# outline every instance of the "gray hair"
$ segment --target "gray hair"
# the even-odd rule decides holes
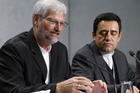
[[[33,15],[36,14],[37,14],[41,17],[45,17],[45,15],[48,11],[49,10],[59,12],[64,12],[65,15],[67,13],[67,9],[65,5],[61,2],[57,0],[38,0],[34,6],[33,11]]]

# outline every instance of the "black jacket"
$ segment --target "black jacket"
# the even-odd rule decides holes
[[[113,76],[111,71],[107,69],[109,68],[108,67],[103,58],[97,47],[94,42],[90,42],[92,43],[86,45],[80,49],[78,50],[73,59],[72,64],[72,69],[74,76],[84,76],[88,78],[93,81],[96,80],[101,80],[107,83],[108,87],[108,89],[109,93],[114,93],[114,82]],[[130,68],[128,64],[127,60],[124,54],[120,51],[116,49],[114,52],[113,59],[113,60],[115,64],[115,72],[117,80],[114,81],[118,84],[119,84],[124,81],[128,81],[133,79],[134,78],[134,74]],[[120,86],[121,85],[117,85],[118,91],[120,91]]]
[[[37,43],[33,34],[33,30],[31,28],[31,31],[22,33],[9,40],[4,44],[0,50],[0,93],[26,93],[38,91],[43,90],[51,89],[51,93],[55,93],[56,85],[56,83],[61,81],[65,80],[70,77],[71,73],[70,64],[69,66],[68,59],[67,50],[65,46],[62,43],[58,42],[52,45],[52,48],[50,54],[50,83],[46,85],[45,82],[47,71],[46,65],[39,47],[38,47]]]

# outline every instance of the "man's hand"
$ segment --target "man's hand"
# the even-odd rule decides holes
[[[93,81],[94,86],[92,88],[92,93],[108,93],[107,87],[106,83],[105,83],[100,80],[95,80],[97,81]]]
[[[135,86],[133,86],[134,93],[139,93],[140,90]],[[126,93],[133,93],[129,90],[128,89]]]
[[[88,93],[92,93],[92,87],[94,86],[92,82],[88,79],[84,77],[74,77],[72,78],[71,78],[62,82],[58,83],[56,87],[56,93],[86,93],[84,92]]]

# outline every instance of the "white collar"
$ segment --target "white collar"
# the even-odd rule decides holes
[[[48,51],[44,49],[38,44],[39,48],[40,46],[41,51],[43,51],[50,52],[52,48],[52,45],[50,45],[50,47]]]
[[[105,51],[100,51],[100,52],[102,55],[107,57],[108,56],[113,56],[114,52],[114,51],[110,53],[104,52]]]
[[[111,70],[113,67],[113,61],[112,57],[114,53],[114,50],[112,53],[108,53],[101,51],[100,51],[102,55],[104,60],[105,60],[106,64],[110,67]]]

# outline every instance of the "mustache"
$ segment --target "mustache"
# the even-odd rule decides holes
[[[58,30],[49,30],[50,33],[54,33],[59,35],[60,33],[60,31]]]
[[[105,41],[104,40],[103,45],[108,44],[114,45],[113,44],[113,42],[109,41]]]

